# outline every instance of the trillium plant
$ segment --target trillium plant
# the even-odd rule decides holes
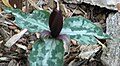
[[[103,32],[101,28],[98,27],[93,23],[89,20],[81,16],[74,16],[67,18],[66,17],[64,21],[63,19],[62,12],[60,9],[61,8],[55,7],[51,13],[51,15],[48,11],[44,10],[36,10],[31,13],[31,14],[20,11],[22,10],[10,8],[5,8],[4,11],[8,13],[12,13],[15,17],[15,21],[17,25],[18,26],[23,29],[27,28],[29,32],[35,33],[38,32],[40,33],[40,37],[33,45],[33,47],[29,57],[30,66],[62,66],[63,64],[63,60],[65,49],[69,50],[70,39],[74,39],[75,40],[80,44],[97,44],[97,40],[96,38],[100,39],[104,39],[109,38],[109,36]]]

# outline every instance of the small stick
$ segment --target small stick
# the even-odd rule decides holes
[[[25,0],[26,10],[27,13],[29,13],[29,5],[28,0]]]

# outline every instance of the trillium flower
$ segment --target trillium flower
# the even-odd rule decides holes
[[[52,13],[50,14],[49,21],[49,27],[51,32],[51,36],[55,38],[58,36],[59,36],[60,33],[63,26],[63,20],[62,11],[58,8],[54,8]]]
[[[36,32],[40,32],[40,37],[38,41],[33,44],[33,48],[30,55],[29,60],[31,66],[63,66],[64,52],[70,52],[70,47],[71,39],[76,40],[78,44],[97,44],[97,42],[99,43],[96,38],[103,39],[109,38],[112,37],[108,35],[103,32],[101,28],[98,27],[93,23],[87,19],[81,16],[73,16],[65,19],[64,22],[64,27],[63,24],[63,20],[62,13],[59,7],[58,3],[57,2],[57,7],[53,9],[53,12],[51,14],[45,10],[40,10],[36,11],[36,10],[31,13],[33,14],[25,13],[17,9],[11,9],[9,8],[5,9],[5,12],[9,13],[13,13],[11,14],[15,15],[15,21],[17,25],[18,26],[23,29],[25,29],[27,28],[29,32],[35,33]],[[48,25],[48,18],[49,20],[49,28]],[[63,29],[62,31],[60,30]],[[62,32],[61,34],[59,33]],[[51,63],[48,63],[49,62]]]

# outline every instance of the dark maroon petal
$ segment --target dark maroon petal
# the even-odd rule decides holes
[[[57,8],[55,8],[51,14],[49,18],[49,25],[51,32],[52,37],[54,37],[54,38],[58,36],[61,31],[61,30],[63,26],[63,20],[62,11],[61,10],[57,10]]]

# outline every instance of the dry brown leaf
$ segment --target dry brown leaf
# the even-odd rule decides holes
[[[84,59],[88,59],[97,52],[101,49],[101,46],[97,45],[81,45],[80,49],[81,51],[79,55],[79,57]]]

